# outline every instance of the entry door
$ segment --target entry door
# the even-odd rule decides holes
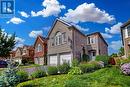
[[[96,52],[94,51],[92,51],[91,54],[92,61],[94,61],[96,56]]]

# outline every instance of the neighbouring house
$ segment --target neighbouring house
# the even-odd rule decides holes
[[[24,59],[28,61],[34,62],[34,47],[32,46],[24,45],[22,49],[22,57],[23,61]]]
[[[34,44],[35,53],[34,54],[34,60],[35,64],[46,65],[47,63],[47,39],[39,35],[36,39],[35,43]]]
[[[13,61],[14,59],[15,61],[20,63],[21,65],[22,61],[23,60],[27,60],[28,62],[31,61],[33,62],[34,60],[34,50],[33,46],[24,45],[23,47],[18,47],[15,52],[15,57],[13,57]]]
[[[18,47],[15,52],[16,52],[15,55],[15,57],[13,57],[13,61],[14,59],[15,61],[20,63],[21,65],[22,61],[22,50],[24,50],[20,47]]]
[[[121,26],[121,30],[122,40],[124,48],[125,56],[127,59],[130,55],[130,20],[128,21]]]
[[[81,32],[74,26],[60,19],[57,19],[54,23],[54,24],[48,34],[48,61],[47,60],[48,65],[56,65],[63,64],[63,62],[66,62],[71,64],[73,59],[74,58],[78,58],[80,60],[83,53],[83,47],[86,51],[86,36]]]
[[[10,54],[10,58],[14,58],[16,53],[16,51],[11,51]]]
[[[91,59],[91,60],[95,60],[95,57],[98,55],[108,55],[108,45],[106,41],[105,41],[103,37],[99,32],[96,32],[94,33],[89,34],[85,37],[87,37],[87,48],[88,54]]]

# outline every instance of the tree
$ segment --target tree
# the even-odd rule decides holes
[[[118,54],[120,55],[118,56],[124,56],[124,48],[122,46],[119,50]]]
[[[11,36],[4,32],[0,29],[0,57],[5,58],[9,57],[11,55],[9,55],[11,50],[14,48],[15,42],[15,34],[11,35]]]
[[[117,53],[113,53],[109,56],[113,58],[114,57],[118,57]]]

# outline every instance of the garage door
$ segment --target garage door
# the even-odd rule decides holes
[[[54,56],[50,56],[50,65],[57,65],[57,55],[52,55]]]
[[[69,53],[67,54],[61,54],[60,57],[60,64],[64,64],[62,63],[67,62],[71,64],[71,54]]]

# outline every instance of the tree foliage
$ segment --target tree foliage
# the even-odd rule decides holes
[[[14,48],[15,42],[15,34],[11,35],[11,36],[4,32],[0,29],[0,57],[4,57],[4,58],[9,56],[10,53],[9,52]]]
[[[113,58],[114,57],[118,57],[117,53],[113,53],[109,56]]]
[[[119,54],[118,52],[119,56],[124,56],[124,48],[122,46],[119,50]]]

